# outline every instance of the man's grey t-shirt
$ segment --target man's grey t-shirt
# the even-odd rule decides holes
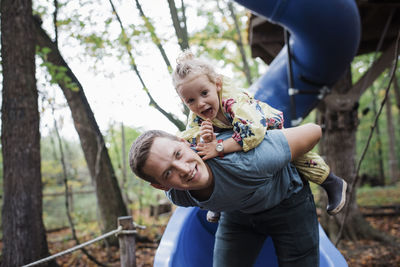
[[[290,163],[291,157],[290,149],[286,139],[281,131],[277,130],[271,130],[266,133],[263,141],[255,148],[247,152],[236,152],[225,155],[222,159],[218,157],[206,161],[213,174],[214,180],[214,189],[212,194],[208,200],[204,201],[199,201],[191,195],[189,191],[170,189],[167,193],[167,197],[175,204],[179,206],[198,206],[209,210],[218,211],[228,211],[239,210],[246,213],[257,213],[271,208],[277,205],[283,200],[288,198],[293,194],[301,190],[303,184],[299,175],[295,167]],[[220,134],[217,139],[226,139],[232,136],[232,132],[228,131]]]

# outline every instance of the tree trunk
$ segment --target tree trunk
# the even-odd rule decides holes
[[[61,66],[67,69],[66,75],[71,79],[72,83],[66,84],[63,80],[57,81],[66,98],[71,111],[75,127],[78,133],[84,154],[95,188],[102,226],[102,232],[108,232],[115,229],[118,217],[123,216],[127,216],[127,210],[122,197],[118,184],[104,140],[85,95],[82,86],[63,58],[55,45],[41,27],[39,22],[35,19],[35,26],[36,42],[41,48],[48,47],[51,51],[47,54],[46,59],[55,66]],[[113,238],[110,240],[114,246],[118,244],[117,238]]]
[[[393,81],[393,88],[395,96],[397,111],[397,119],[398,127],[400,124],[400,91],[398,79],[400,77],[396,76]],[[400,149],[400,147],[397,148]]]
[[[392,110],[392,104],[390,94],[386,101],[386,113],[387,129],[389,144],[389,151],[388,155],[389,163],[388,161],[389,173],[389,179],[391,184],[395,184],[398,180],[398,178],[400,174],[398,166],[398,163],[396,155],[396,142],[395,129],[393,121]]]
[[[351,88],[351,73],[348,71],[345,77],[336,84],[333,89],[337,97],[326,98],[320,106],[320,111],[318,123],[323,126],[323,135],[320,144],[321,155],[325,156],[327,163],[333,172],[346,180],[349,186],[355,178],[356,133],[358,124],[357,111],[358,101],[351,103],[347,102],[349,98],[344,94]],[[349,205],[350,211],[344,228],[343,237],[346,239],[356,240],[362,238],[375,238],[379,239],[379,233],[370,226],[368,222],[364,219],[358,207],[356,200],[356,189],[351,199],[349,194],[351,190],[350,187],[347,191],[347,205]],[[335,216],[329,216],[324,211],[321,218],[321,223],[332,241],[336,239],[339,229],[344,213],[344,211]],[[336,104],[342,102],[346,102],[347,109],[338,109]],[[326,207],[326,198],[322,205]]]
[[[376,78],[390,66],[393,61],[393,55],[396,54],[396,42],[393,42],[372,65],[350,90],[351,76],[349,71],[346,76],[334,86],[332,93],[326,97],[320,104],[321,114],[319,114],[318,123],[323,126],[324,132],[323,136],[320,142],[321,155],[326,156],[328,164],[334,172],[341,176],[350,184],[355,178],[354,154],[355,156],[355,134],[358,126],[357,109],[359,99],[368,87],[373,83]],[[373,229],[363,218],[356,203],[355,198],[356,192],[354,192],[352,199],[348,199],[352,188],[348,188],[347,193],[347,204],[344,209],[349,205],[349,215],[344,228],[344,237],[354,239],[364,237],[373,239],[389,241],[387,237]],[[330,217],[324,212],[320,221],[331,238],[336,241],[336,237],[345,212],[343,212],[335,216]]]
[[[396,76],[393,81],[394,90],[396,102],[397,109],[400,110],[400,90],[399,86],[398,77]]]
[[[377,156],[375,160],[377,161],[379,173],[377,181],[373,184],[376,186],[384,186],[385,184],[385,177],[384,168],[383,157],[383,153],[382,149],[383,149],[381,134],[380,126],[379,121],[376,125],[375,131],[376,135],[375,134],[377,145]],[[371,87],[372,99],[372,107],[374,119],[376,117],[378,112],[377,101],[378,96],[377,95],[374,87]]]
[[[35,42],[32,21],[32,2],[28,0],[2,0],[1,5],[1,45],[3,84],[2,93],[2,133],[1,137],[2,145],[4,178],[3,183],[4,190],[2,216],[3,243],[2,266],[19,266],[32,262],[49,255],[42,215],[42,193],[39,120],[38,103],[38,95],[35,74]],[[58,266],[53,260],[46,266]]]

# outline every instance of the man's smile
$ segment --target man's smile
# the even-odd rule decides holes
[[[192,175],[190,175],[188,180],[186,181],[189,182],[194,179],[194,178],[197,173],[197,167],[196,165],[191,174]]]

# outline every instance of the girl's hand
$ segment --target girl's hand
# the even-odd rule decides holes
[[[200,135],[203,140],[205,143],[209,143],[216,139],[216,136],[213,131],[213,127],[212,122],[208,119],[204,121],[203,121],[200,127]]]
[[[212,142],[208,143],[201,143],[197,144],[196,149],[199,156],[204,160],[210,159],[218,156],[218,151],[217,153],[216,149],[217,142],[214,136],[214,140]]]

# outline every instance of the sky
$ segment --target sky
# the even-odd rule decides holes
[[[176,133],[178,129],[164,116],[153,107],[148,106],[149,100],[142,87],[134,71],[130,69],[126,59],[120,60],[108,58],[96,63],[97,70],[93,70],[93,62],[88,61],[83,51],[76,46],[61,32],[59,39],[60,50],[72,70],[78,78],[82,85],[86,96],[103,135],[112,123],[118,127],[122,123],[126,126],[147,129],[162,129],[171,133]],[[135,57],[137,65],[145,83],[157,103],[167,111],[176,115],[183,119],[181,102],[172,85],[171,79],[160,53],[154,44],[148,44],[143,47],[135,47],[136,52],[141,55]],[[77,139],[77,134],[74,128],[70,112],[66,105],[66,101],[57,85],[49,86],[45,79],[46,73],[41,69],[37,70],[38,88],[48,98],[54,99],[57,107],[66,106],[62,108],[57,108],[54,116],[46,104],[42,105],[41,128],[42,135],[46,135],[53,125],[54,117],[56,117],[63,137]],[[165,33],[167,29],[172,30],[169,9],[165,0],[154,0],[150,1],[141,1],[145,13],[155,21],[157,32],[160,32],[160,36],[167,36],[167,41],[163,44],[172,65],[175,66],[175,60],[180,50],[173,32]],[[135,23],[142,23],[138,17],[138,12],[133,1],[115,1],[114,3],[125,27]],[[111,12],[111,7],[108,1],[104,1],[104,5],[97,12],[96,17],[100,22],[108,18]],[[43,26],[51,36],[53,30],[51,17],[44,17]],[[190,20],[188,25],[192,25],[191,30],[201,23],[200,19]],[[68,4],[59,11],[60,16],[65,10],[77,8]],[[116,23],[113,29],[115,35],[120,34],[120,29]],[[79,7],[78,12],[85,13],[85,4]]]

